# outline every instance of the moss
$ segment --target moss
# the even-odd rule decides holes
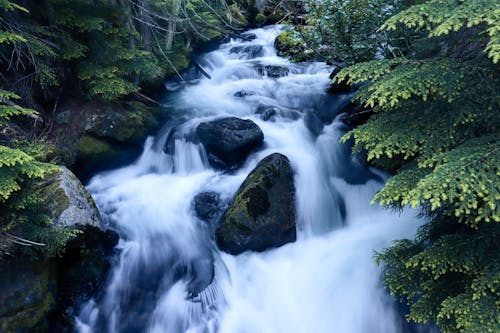
[[[66,193],[62,187],[61,189],[60,171],[47,175],[39,186],[38,196],[45,202],[52,213],[52,218],[58,218],[62,213],[65,210],[69,207],[70,201]]]
[[[267,22],[267,18],[265,14],[261,12],[260,12],[256,15],[255,20],[256,24],[259,25],[263,25]]]
[[[100,140],[88,135],[83,135],[78,141],[76,146],[76,150],[78,155],[84,157],[95,155],[107,154],[112,151],[110,144],[102,140]]]
[[[4,272],[0,278],[3,288],[7,288],[8,292],[5,298],[1,297],[3,301],[0,307],[0,315],[1,331],[7,333],[32,332],[46,332],[48,329],[48,317],[55,307],[55,298],[53,293],[54,287],[53,283],[54,279],[52,265],[48,262],[29,262],[31,263],[13,264],[9,264],[9,272]]]
[[[307,50],[299,34],[295,30],[291,29],[285,31],[278,36],[275,41],[275,47],[277,48],[279,56],[285,56],[290,57],[291,60],[295,62],[307,61],[312,59],[315,53],[311,50]]]

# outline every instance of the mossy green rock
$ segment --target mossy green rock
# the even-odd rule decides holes
[[[83,185],[70,170],[62,166],[59,171],[45,177],[38,185],[40,189],[38,193],[44,201],[50,216],[54,222],[54,226],[59,227],[72,227],[88,225],[96,227],[100,227],[100,216],[97,208],[92,198]]]
[[[55,280],[54,266],[51,262],[43,261],[31,261],[25,257],[25,260],[7,261],[0,262],[0,333],[28,333],[47,332],[49,324],[48,319],[49,315],[55,308]]]
[[[85,124],[85,132],[93,137],[103,139],[109,139],[117,142],[126,143],[141,143],[146,137],[151,128],[158,125],[152,109],[139,102],[131,102],[121,105],[116,104],[106,105],[101,105],[92,110],[92,112],[87,112]]]
[[[224,215],[216,235],[218,244],[221,250],[233,254],[238,254],[248,250],[257,251],[263,251],[273,247],[277,247],[296,240],[295,189],[293,171],[287,157],[281,154],[275,153],[263,159],[249,175],[239,189],[231,205]]]
[[[302,40],[299,34],[293,29],[289,29],[280,34],[275,40],[275,47],[278,51],[278,55],[290,57],[290,60],[294,62],[300,62],[312,60],[314,57],[312,50],[308,50]]]

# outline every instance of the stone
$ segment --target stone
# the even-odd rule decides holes
[[[220,213],[221,205],[221,200],[219,194],[215,192],[203,192],[198,194],[194,198],[194,208],[196,213],[199,218],[205,221],[209,221],[215,218]]]
[[[255,92],[243,90],[241,90],[237,92],[233,95],[236,97],[241,98],[248,96],[256,95],[255,94]]]
[[[232,47],[229,51],[230,54],[240,54],[244,55],[246,59],[253,59],[259,57],[263,55],[263,46],[261,45],[241,45],[243,46],[238,46]]]
[[[75,228],[78,226],[89,226],[100,227],[100,214],[92,198],[83,185],[70,170],[62,166],[59,171],[48,176],[38,185],[40,188],[40,195],[50,213],[49,214],[53,220],[56,227],[66,227]]]
[[[234,117],[229,117],[201,123],[197,127],[196,132],[207,153],[209,160],[214,167],[221,168],[220,161],[227,166],[222,168],[234,169],[243,163],[250,152],[258,148],[263,144],[264,136],[260,128],[252,120],[245,120]],[[217,163],[213,162],[217,159]]]
[[[293,170],[287,157],[278,153],[274,153],[263,159],[248,176],[238,190],[229,208],[225,213],[216,234],[217,243],[220,249],[231,254],[236,255],[246,251],[264,251],[271,248],[278,247],[296,240],[295,188]]]
[[[56,304],[56,277],[53,263],[47,260],[37,260],[26,258],[20,259],[16,258],[0,262],[0,332],[31,333],[31,332],[40,333],[49,331],[49,315],[55,310]]]
[[[261,119],[265,121],[273,120],[276,115],[279,114],[280,111],[278,107],[272,106],[262,105],[258,105],[257,110],[256,109],[255,114],[259,114]]]
[[[278,78],[288,76],[290,71],[288,68],[279,66],[257,64],[255,67],[260,75],[265,76],[272,78]]]
[[[319,118],[314,111],[310,110],[307,110],[304,115],[304,122],[306,126],[309,130],[314,136],[319,136],[319,135],[323,130],[323,126],[324,128],[323,122]]]

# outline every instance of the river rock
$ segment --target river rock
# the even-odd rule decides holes
[[[227,117],[199,124],[196,131],[201,143],[203,144],[206,150],[211,164],[216,168],[231,169],[235,168],[245,161],[246,158],[252,150],[259,148],[263,144],[264,135],[260,128],[251,120],[245,120],[233,117]]]
[[[320,118],[319,118],[313,110],[307,110],[304,115],[304,122],[306,126],[314,136],[318,136],[323,130],[324,125]]]
[[[251,91],[241,90],[234,93],[235,98],[236,97],[241,98],[248,96],[256,95],[255,94],[255,92]]]
[[[278,107],[274,106],[262,105],[258,105],[257,110],[256,109],[255,114],[259,114],[261,119],[265,121],[273,120],[276,115],[280,113],[280,111]]]
[[[221,208],[221,200],[219,194],[215,192],[203,192],[198,194],[194,198],[194,208],[197,216],[201,219],[205,221],[210,221],[216,217],[219,213]]]
[[[104,282],[111,265],[109,257],[112,253],[113,249],[118,242],[119,238],[118,234],[111,230],[104,231],[99,228],[91,226],[80,227],[81,233],[66,244],[64,255],[58,258],[56,262],[58,284],[57,289],[57,314],[61,317],[70,317],[78,312],[81,306],[97,292]]]
[[[251,59],[259,57],[263,55],[263,46],[261,45],[241,45],[243,46],[238,46],[232,47],[229,51],[230,54],[244,54],[247,59]]]
[[[59,227],[69,227],[74,228],[78,226],[87,225],[96,227],[100,227],[100,216],[96,206],[92,198],[83,185],[70,170],[62,166],[59,171],[48,176],[39,184],[40,188],[40,196],[48,210],[50,216],[54,222],[54,226]]]
[[[195,131],[185,131],[177,127],[173,127],[170,131],[167,136],[167,138],[163,150],[166,154],[171,155],[175,155],[175,146],[177,140],[183,140],[190,143],[198,144],[199,142],[197,135]]]
[[[231,205],[224,215],[220,226],[216,234],[217,242],[221,250],[235,255],[248,250],[255,251],[264,251],[270,248],[277,247],[296,240],[295,191],[293,171],[287,157],[278,153],[274,153],[263,159],[248,176],[238,190]]]
[[[286,76],[288,76],[290,72],[288,68],[279,66],[258,64],[257,63],[256,68],[260,75],[265,76],[267,76],[273,78],[278,78]]]
[[[257,35],[253,33],[245,32],[240,35],[242,39],[244,39],[246,41],[251,41],[257,38]]]

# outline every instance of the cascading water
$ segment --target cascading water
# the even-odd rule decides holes
[[[293,64],[276,54],[273,44],[282,27],[273,26],[249,31],[257,37],[253,41],[233,40],[199,59],[211,76],[183,85],[171,84],[177,91],[168,95],[166,103],[176,121],[167,123],[157,138],[148,138],[141,158],[130,166],[95,176],[88,185],[107,225],[120,233],[119,255],[104,294],[86,304],[77,319],[79,332],[146,332],[297,333],[328,332],[353,333],[398,333],[407,331],[396,308],[381,286],[381,269],[374,263],[373,252],[388,246],[395,239],[413,236],[419,223],[414,212],[406,211],[397,215],[370,204],[371,199],[387,178],[380,171],[363,167],[350,153],[349,146],[338,142],[347,128],[335,118],[350,97],[326,95],[330,68],[324,63]],[[219,252],[212,239],[213,227],[197,219],[192,206],[193,196],[204,190],[217,191],[228,202],[248,174],[263,157],[279,151],[290,159],[295,173],[297,221],[297,242],[261,253],[247,252],[236,257]],[[217,171],[209,167],[203,148],[189,137],[200,122],[224,116],[233,116],[253,120],[265,134],[265,147],[250,156],[242,167],[231,173]],[[259,105],[275,106],[273,118],[266,122],[255,112]],[[288,70],[289,74],[283,78],[261,72],[269,65]],[[166,154],[163,148],[167,139],[171,142],[173,154]],[[317,118],[310,120],[312,113],[328,124],[323,127]]]

